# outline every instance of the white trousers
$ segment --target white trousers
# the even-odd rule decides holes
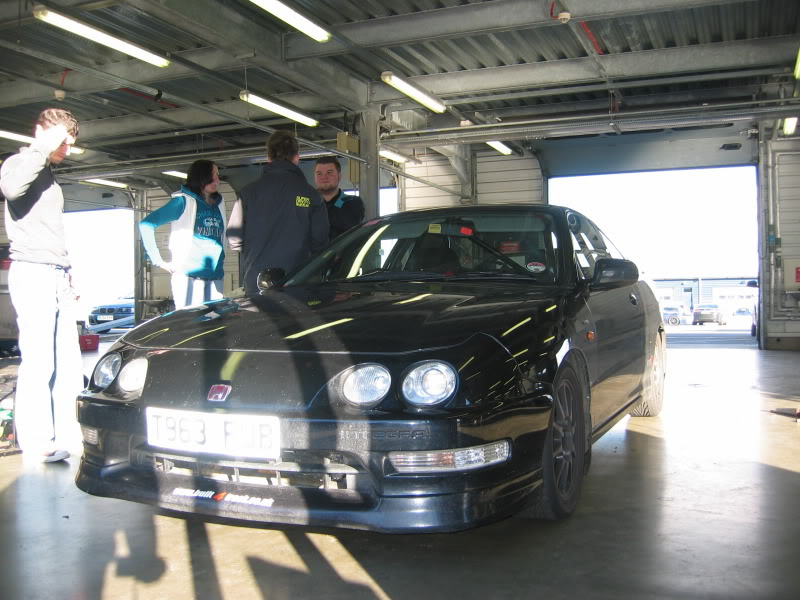
[[[76,399],[83,386],[83,369],[76,324],[76,301],[66,271],[50,265],[13,261],[10,267],[8,279],[11,298],[17,314],[21,360],[18,372],[14,411],[19,444],[24,452],[39,454],[73,446],[80,439],[76,416]]]
[[[204,280],[191,278],[181,273],[173,273],[171,277],[171,286],[176,310],[185,307],[201,304],[210,300],[217,300],[222,298],[223,280]]]

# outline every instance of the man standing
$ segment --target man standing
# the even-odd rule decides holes
[[[227,237],[232,250],[241,250],[245,292],[249,294],[258,294],[257,279],[258,273],[268,268],[281,268],[288,272],[327,243],[329,223],[322,198],[308,183],[298,165],[300,161],[298,140],[290,131],[278,130],[271,135],[267,142],[268,162],[260,179],[243,188],[228,224]]]
[[[325,201],[330,225],[330,239],[333,239],[346,231],[359,224],[364,220],[365,211],[362,199],[357,196],[345,195],[339,187],[341,179],[341,164],[335,156],[323,156],[316,161],[314,175],[317,189]]]
[[[11,265],[8,278],[10,295],[17,313],[19,344],[22,360],[18,370],[15,404],[15,419],[19,442],[27,459],[56,462],[69,458],[69,452],[64,448],[77,428],[74,415],[76,398],[83,385],[82,362],[77,337],[75,295],[71,285],[70,262],[66,250],[62,215],[64,206],[63,193],[50,168],[64,161],[78,135],[78,123],[70,112],[60,109],[47,109],[41,113],[36,124],[34,142],[4,162],[0,171],[0,188],[5,197],[5,224],[10,243]]]

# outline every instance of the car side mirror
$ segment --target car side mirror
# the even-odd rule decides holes
[[[627,286],[636,283],[639,279],[639,272],[637,266],[631,261],[623,259],[604,258],[596,261],[595,266],[594,275],[588,286],[595,290],[612,289]]]
[[[257,286],[261,291],[265,291],[275,286],[278,282],[284,278],[286,274],[284,269],[276,267],[267,269],[260,272],[257,277]]]
[[[746,285],[746,287],[753,288],[758,288],[759,286],[758,281],[756,280],[749,280]]]

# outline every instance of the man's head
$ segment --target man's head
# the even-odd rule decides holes
[[[334,156],[324,156],[316,160],[314,174],[316,188],[322,193],[338,191],[341,179],[341,165],[338,159]]]
[[[69,154],[70,149],[77,139],[79,132],[79,128],[78,123],[74,116],[67,110],[56,108],[50,108],[41,112],[37,121],[35,129],[37,139],[44,132],[50,129],[59,127],[63,127],[67,134],[60,145],[53,151],[49,155],[50,162],[54,164],[60,164]]]
[[[277,130],[269,136],[267,143],[268,160],[272,161],[285,160],[290,162],[299,163],[299,144],[296,138],[292,132],[284,130]]]

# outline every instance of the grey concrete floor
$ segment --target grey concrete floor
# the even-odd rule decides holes
[[[800,592],[800,423],[769,410],[800,405],[800,354],[758,351],[745,330],[681,327],[670,328],[667,403],[660,418],[626,418],[595,445],[593,461],[576,514],[555,524],[514,518],[473,530],[451,534],[393,536],[343,530],[261,526],[170,515],[143,505],[88,496],[75,488],[73,481],[77,460],[61,465],[24,466],[19,455],[0,458],[0,598],[171,598],[231,599],[346,598],[612,598],[797,599]]]

